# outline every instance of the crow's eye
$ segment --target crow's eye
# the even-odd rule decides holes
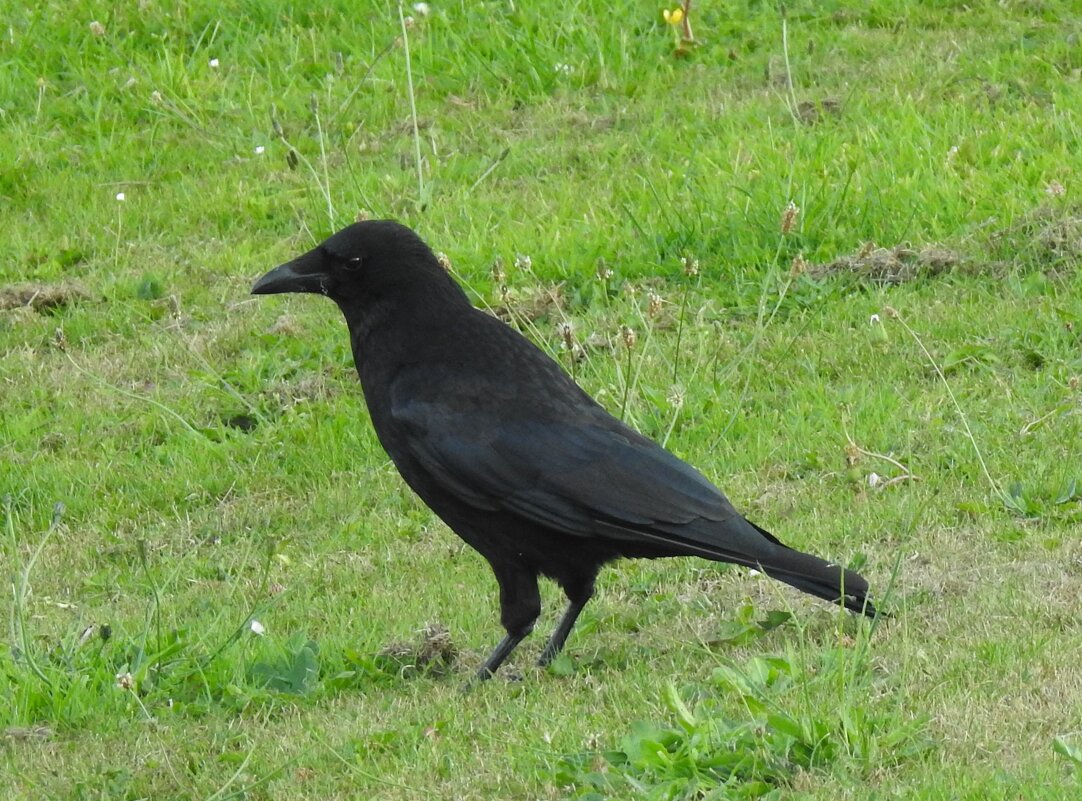
[[[352,271],[356,270],[361,266],[362,260],[361,256],[356,256],[346,259],[344,262],[344,266],[346,270]]]

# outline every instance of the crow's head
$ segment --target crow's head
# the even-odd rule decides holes
[[[449,291],[461,297],[461,292],[428,247],[410,228],[390,220],[358,222],[342,229],[311,250],[265,274],[252,287],[252,294],[271,294],[292,292],[321,293],[346,306],[399,294],[415,295]]]

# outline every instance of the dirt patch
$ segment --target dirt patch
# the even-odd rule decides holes
[[[302,327],[298,324],[294,318],[288,315],[280,315],[271,326],[267,329],[266,333],[274,335],[291,336],[299,336],[304,334]]]
[[[568,111],[565,120],[567,126],[590,132],[603,131],[613,128],[617,122],[617,118],[610,115],[596,115],[580,109]]]
[[[1053,278],[1071,273],[1082,263],[1082,205],[1069,205],[1050,203],[1035,209],[1010,226],[987,235],[983,251],[989,254],[978,263],[967,261],[959,252],[937,245],[930,245],[919,248],[904,244],[886,248],[869,243],[852,255],[844,256],[827,263],[809,265],[806,273],[815,278],[849,275],[866,282],[884,285],[893,285],[953,272],[979,273],[983,275],[993,275],[1008,272],[1013,265],[1029,265],[1045,271]]]
[[[244,433],[249,433],[255,429],[259,424],[259,420],[251,415],[243,413],[223,416],[222,421],[224,425],[230,428],[236,429]]]
[[[339,391],[339,385],[336,376],[323,372],[303,375],[287,381],[280,381],[272,384],[264,390],[263,395],[272,398],[280,409],[284,410],[300,404],[326,400],[337,395]]]
[[[826,98],[820,101],[803,101],[799,103],[795,111],[797,119],[802,123],[809,126],[813,126],[841,115],[841,103],[835,98]]]
[[[457,658],[458,651],[452,640],[448,628],[437,623],[427,625],[420,633],[420,641],[406,642],[393,642],[384,647],[379,653],[379,658],[389,663],[399,674],[411,674],[420,673],[441,675],[450,672],[453,668]]]
[[[37,740],[38,741],[52,739],[54,731],[51,727],[44,725],[34,725],[27,727],[12,726],[3,729],[2,735],[5,739],[19,741]]]
[[[905,283],[919,278],[935,276],[955,270],[964,264],[964,260],[957,252],[938,246],[928,246],[918,249],[905,245],[884,248],[869,244],[853,255],[845,256],[828,263],[811,265],[807,271],[811,277],[820,278],[838,275],[850,275],[876,284],[889,285]]]
[[[81,285],[72,283],[47,284],[30,282],[0,287],[0,311],[26,307],[41,313],[63,308],[75,302],[89,298],[89,294]]]
[[[508,288],[502,292],[502,302],[492,307],[493,314],[505,322],[513,324],[518,321],[534,322],[565,306],[562,285],[517,288]]]

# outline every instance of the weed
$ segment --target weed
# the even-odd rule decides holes
[[[923,758],[932,747],[923,721],[901,721],[895,710],[884,709],[875,703],[875,682],[870,674],[866,649],[825,649],[812,664],[795,655],[754,657],[742,665],[728,663],[716,668],[707,687],[693,689],[694,704],[690,704],[671,681],[664,692],[665,705],[675,720],[673,724],[634,723],[614,750],[579,755],[564,761],[562,780],[576,788],[580,798],[624,797],[627,792],[658,799],[703,797],[742,798],[773,797],[777,788],[790,786],[800,773],[833,772],[855,778],[881,769],[887,764]],[[597,770],[598,755],[608,769]]]

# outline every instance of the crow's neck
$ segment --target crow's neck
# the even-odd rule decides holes
[[[348,326],[355,363],[366,395],[370,387],[389,380],[398,368],[410,362],[427,342],[452,336],[465,317],[475,312],[464,292],[455,285],[454,292],[448,292],[446,287],[425,288],[415,287],[410,292],[396,292],[369,298],[358,304],[339,303]]]

